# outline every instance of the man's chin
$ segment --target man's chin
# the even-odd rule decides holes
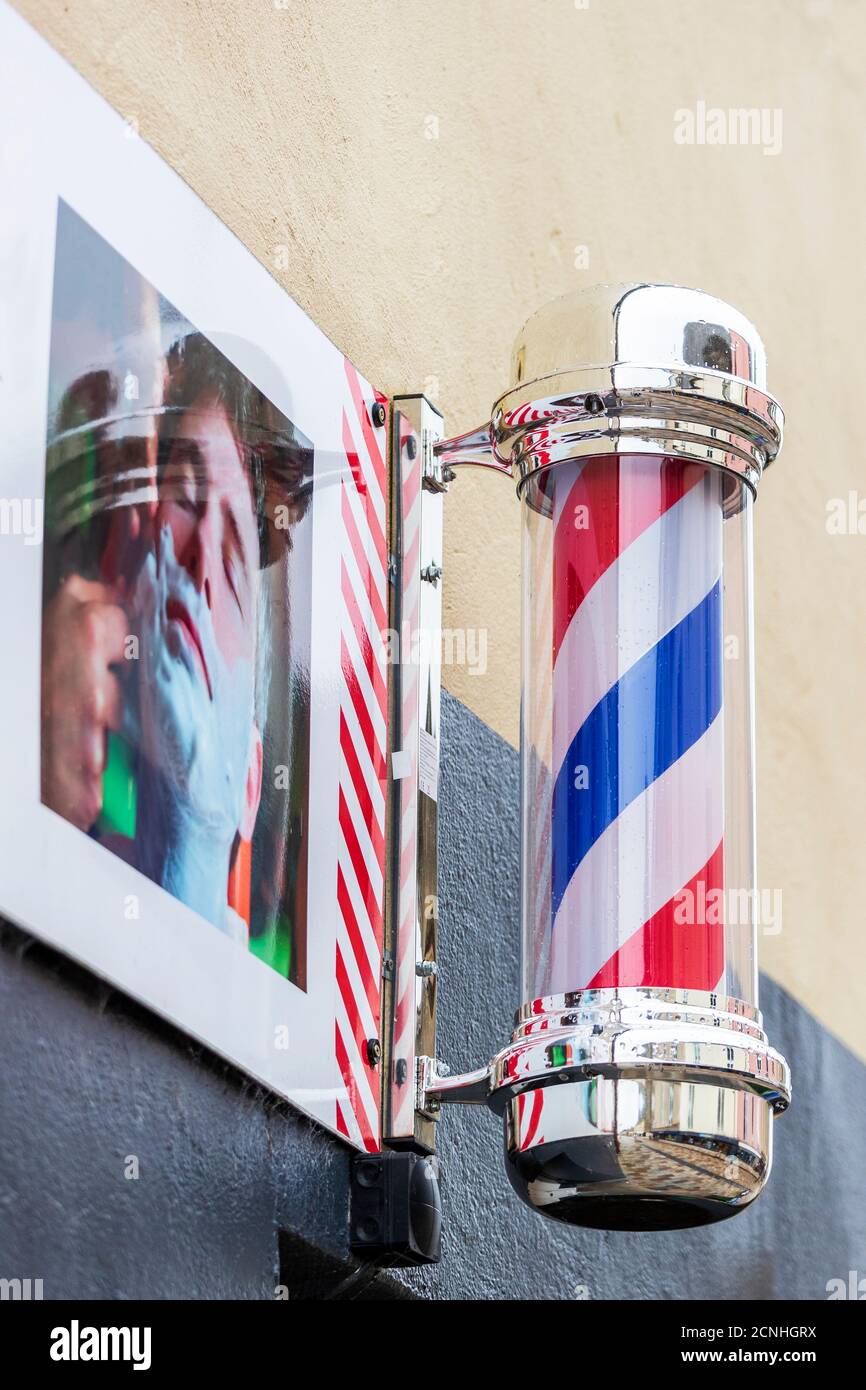
[[[201,677],[181,658],[172,658],[164,661],[153,687],[143,694],[141,713],[141,730],[143,751],[154,766],[174,781],[188,782],[194,762],[196,749],[200,744],[210,713],[210,702]]]
[[[209,699],[190,702],[188,687],[194,684],[195,678],[182,671],[177,682],[186,689],[175,688],[173,692],[179,698],[153,701],[142,713],[141,751],[161,781],[164,790],[183,818],[218,841],[233,839],[240,817],[238,788],[227,788],[225,778],[226,760],[216,752],[221,747]]]

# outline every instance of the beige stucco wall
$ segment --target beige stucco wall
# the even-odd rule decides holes
[[[770,351],[771,385],[788,410],[784,458],[766,480],[758,508],[760,847],[762,884],[783,891],[783,931],[763,942],[763,963],[829,1026],[866,1058],[866,955],[859,886],[866,818],[866,721],[862,717],[866,637],[866,536],[828,536],[826,502],[866,483],[854,416],[863,390],[857,376],[866,218],[863,154],[866,6],[854,0],[730,0],[724,5],[667,0],[359,0],[151,0],[17,0],[20,9],[151,142],[371,379],[388,391],[426,387],[444,411],[450,433],[476,424],[506,384],[510,339],[527,314],[542,301],[596,280],[652,278],[697,285],[730,299],[757,321]],[[510,741],[516,742],[518,702],[518,510],[507,482],[474,473],[460,477],[447,501],[446,624],[487,630],[488,674],[447,671],[448,687]],[[782,109],[782,152],[675,144],[674,110],[706,105]],[[579,246],[588,248],[589,268],[577,268]]]

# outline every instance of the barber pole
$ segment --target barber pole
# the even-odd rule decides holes
[[[439,446],[444,463],[490,466],[515,478],[523,517],[522,892],[522,998],[512,1039],[480,1072],[444,1077],[432,1061],[421,1074],[424,1104],[485,1102],[505,1119],[506,1172],[519,1195],[533,1208],[566,1223],[616,1229],[672,1229],[725,1219],[755,1199],[770,1172],[773,1119],[790,1101],[786,1061],[769,1047],[757,1006],[752,509],[759,482],[781,446],[782,411],[766,390],[766,357],[756,329],[729,304],[677,286],[639,284],[599,288],[549,304],[530,319],[514,344],[512,387],[494,404],[488,425]],[[749,903],[745,920],[724,905]]]

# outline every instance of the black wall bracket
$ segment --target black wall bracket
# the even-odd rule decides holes
[[[413,1266],[438,1263],[441,1257],[441,1204],[439,1163],[435,1155],[424,1155],[409,1151],[383,1152],[355,1156],[352,1162],[350,1186],[350,1246],[353,1252],[367,1260],[388,1256],[391,1266]]]

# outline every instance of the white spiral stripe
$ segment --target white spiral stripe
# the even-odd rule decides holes
[[[559,769],[575,735],[593,709],[622,676],[704,599],[720,577],[722,565],[722,529],[717,476],[708,474],[645,530],[598,579],[573,617],[557,655],[553,679],[553,766]]]
[[[685,754],[620,813],[592,846],[574,872],[554,920],[548,979],[538,993],[559,993],[583,988],[618,950],[706,864],[722,839],[724,821],[723,786],[724,759],[723,714],[719,714],[704,734]]]

